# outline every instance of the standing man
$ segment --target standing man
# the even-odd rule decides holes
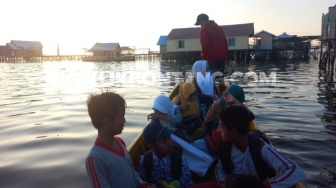
[[[200,32],[200,40],[202,51],[201,50],[201,55],[202,59],[207,61],[208,63],[208,70],[213,72],[217,70],[219,70],[223,73],[225,66],[225,60],[228,54],[228,49],[227,40],[224,32],[222,28],[216,23],[212,20],[209,20],[209,19],[208,15],[204,14],[199,14],[196,21],[195,25],[201,25]]]

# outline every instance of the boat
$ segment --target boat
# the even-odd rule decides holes
[[[188,154],[195,155],[197,155],[204,156],[199,158],[203,161],[198,161],[197,165],[201,165],[202,169],[207,168],[204,170],[200,170],[203,177],[201,178],[193,173],[193,174],[195,178],[193,178],[193,182],[199,183],[213,181],[215,180],[215,176],[214,171],[215,166],[214,159],[209,156],[201,151],[197,151],[188,151]],[[139,160],[139,156],[142,155],[149,150],[149,149],[144,142],[143,137],[143,130],[141,130],[134,140],[129,144],[127,148],[132,159],[132,161],[137,161]],[[171,100],[176,96],[179,94],[179,87],[183,82],[175,84],[175,85],[171,92],[170,91],[169,97]],[[174,135],[172,135],[172,139],[176,142],[176,141],[181,144],[188,144],[183,148],[188,148],[188,150],[191,146],[186,142],[180,140],[183,140],[179,138]],[[224,82],[222,86],[221,86],[217,83],[216,87],[216,91],[217,93],[221,93],[221,89],[222,90],[227,88],[229,84],[225,82]],[[184,81],[190,81],[188,78]],[[193,168],[199,169],[198,166]],[[193,167],[188,166],[191,168]]]
[[[128,146],[127,148],[131,157],[133,161],[138,161],[138,157],[143,154],[150,149],[146,146],[146,145],[143,140],[143,130],[141,130],[137,136],[135,138]],[[179,91],[179,83],[177,83],[174,87],[172,91],[170,92],[169,97],[171,99],[177,95],[178,95]]]
[[[144,142],[143,137],[143,130],[141,130],[137,136],[134,139],[128,146],[127,149],[132,159],[132,161],[137,161],[139,160],[139,156],[142,155],[149,150],[149,149]],[[205,183],[204,186],[206,187],[208,182],[216,180],[215,179],[215,172],[214,174],[215,163],[212,163],[212,164],[208,169],[204,177],[194,176],[193,175],[193,180],[194,184],[200,184]],[[172,99],[179,93],[179,85],[182,83],[177,83],[172,90],[169,95],[169,98]],[[293,188],[305,188],[305,186],[301,183],[299,183],[293,186],[291,187]],[[253,125],[257,130],[261,130],[259,126],[253,121],[252,120]],[[225,88],[227,88],[229,84],[230,83],[224,83]],[[218,94],[220,89],[220,88],[216,86],[217,92]],[[263,131],[262,133],[266,138],[267,136]]]
[[[137,161],[139,156],[143,154],[150,149],[145,145],[145,144],[143,140],[143,130],[141,130],[137,136],[135,138],[128,146],[127,148],[131,157],[133,161]],[[179,91],[179,85],[182,83],[176,83],[174,87],[171,92],[170,91],[169,97],[171,100],[176,96],[178,95]],[[221,93],[220,92],[223,88],[221,88],[218,86],[217,88],[216,86],[217,93]],[[227,88],[229,84],[226,82],[224,84],[224,90],[225,89]],[[188,80],[187,78],[186,80]]]

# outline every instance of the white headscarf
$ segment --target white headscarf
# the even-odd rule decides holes
[[[206,72],[207,61],[200,60],[198,61],[197,61],[193,64],[192,71],[191,71],[193,76],[196,81],[197,84],[201,90],[202,94],[209,95],[213,95],[215,94],[214,89],[214,82],[210,73],[208,72]]]
[[[166,95],[160,94],[162,95],[157,96],[153,103],[153,105],[152,109],[155,110],[160,111],[160,112],[165,114],[171,117],[175,116],[174,115],[174,112],[177,106],[175,105],[173,105],[172,101]],[[161,123],[166,127],[171,128],[173,128],[172,124],[170,122],[160,119]]]

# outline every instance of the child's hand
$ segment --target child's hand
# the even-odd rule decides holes
[[[218,153],[218,149],[216,145],[210,140],[206,140],[206,146],[210,152],[211,153],[214,155],[217,155]]]
[[[158,118],[158,114],[154,112],[155,113],[151,113],[147,116],[147,120],[152,120]]]
[[[212,97],[214,101],[218,101],[219,99],[217,95],[212,95]]]

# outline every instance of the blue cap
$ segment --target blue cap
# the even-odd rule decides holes
[[[172,130],[167,127],[164,127],[161,123],[159,119],[154,119],[146,125],[145,129],[144,127],[143,136],[144,140],[147,145],[149,144],[153,144],[157,139],[164,138],[168,137],[172,132]]]

